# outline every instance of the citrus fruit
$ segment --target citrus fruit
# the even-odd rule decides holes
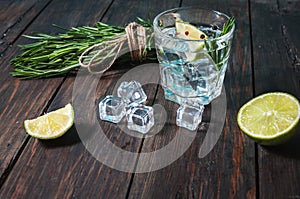
[[[197,51],[199,51],[204,48],[204,44],[203,39],[204,41],[205,40],[209,37],[207,35],[195,26],[194,26],[187,22],[183,22],[177,21],[176,23],[175,21],[176,34],[178,38],[180,38],[188,40],[202,40],[201,42],[194,41],[188,42],[189,50],[189,52],[186,52],[187,61],[189,62],[193,62],[198,60],[199,58]]]
[[[266,93],[254,98],[242,106],[239,111],[237,117],[237,121],[240,128],[243,132],[253,139],[258,143],[262,145],[276,145],[284,143],[286,141],[295,133],[297,124],[298,124],[300,116],[300,108],[299,101],[293,96],[289,94],[280,92],[274,92],[270,93]]]
[[[34,119],[24,121],[24,126],[26,131],[30,136],[41,139],[52,139],[57,138],[61,136],[67,132],[69,128],[73,125],[74,121],[74,113],[72,105],[69,103],[64,107],[48,113]]]
[[[205,40],[207,39],[207,35],[195,26],[190,24],[191,23],[185,22],[176,21],[175,23],[176,33],[177,37],[190,40]]]

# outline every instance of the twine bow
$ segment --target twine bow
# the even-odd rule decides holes
[[[123,46],[127,41],[132,61],[142,61],[142,54],[147,42],[146,28],[139,24],[134,22],[128,24],[125,29],[125,33],[120,36],[110,40],[106,40],[100,43],[94,45],[88,48],[83,52],[79,58],[79,63],[82,67],[86,67],[90,73],[95,74],[103,73],[111,67],[120,54]],[[100,69],[94,71],[95,66]]]

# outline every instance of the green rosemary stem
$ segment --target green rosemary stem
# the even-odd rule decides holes
[[[65,74],[80,67],[78,63],[78,58],[86,49],[95,44],[114,38],[119,37],[125,34],[125,28],[120,26],[115,26],[99,22],[93,27],[87,26],[77,27],[73,27],[69,29],[66,29],[56,25],[53,26],[67,32],[54,35],[40,33],[30,36],[25,34],[24,37],[34,40],[35,42],[19,46],[24,52],[11,60],[12,70],[11,75],[22,79],[39,78],[56,76]],[[136,21],[145,27],[150,27],[153,25],[138,17]],[[147,46],[144,48],[147,50],[151,49],[153,39],[151,35],[147,39]],[[146,51],[142,54],[146,56]]]
[[[227,43],[225,41],[221,44],[226,47],[224,47],[219,49],[219,45],[218,45],[216,40],[215,39],[224,35],[230,32],[233,27],[235,21],[236,20],[232,17],[228,19],[228,20],[223,26],[223,27],[220,33],[219,34],[215,33],[213,36],[213,41],[212,39],[211,41],[203,41],[205,42],[205,46],[208,51],[208,53],[217,66],[219,70],[220,70],[224,63],[226,58],[228,57],[229,52],[230,48],[229,48]]]

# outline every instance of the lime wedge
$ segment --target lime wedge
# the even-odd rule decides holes
[[[73,124],[74,122],[74,113],[73,108],[71,104],[67,104],[66,106],[57,110],[53,111],[41,116],[34,119],[24,121],[24,126],[26,131],[30,136],[41,139],[52,139],[57,138],[61,136],[66,133]]]
[[[241,107],[238,113],[237,117],[237,121],[240,128],[243,132],[253,139],[258,143],[262,145],[276,145],[284,143],[287,140],[295,133],[296,127],[299,121],[300,115],[300,105],[298,100],[293,96],[289,94],[280,92],[274,92],[272,93],[267,93],[259,96],[251,100]]]

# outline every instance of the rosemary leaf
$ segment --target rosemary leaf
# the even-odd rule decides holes
[[[78,27],[74,27],[67,29],[54,24],[53,26],[67,32],[63,33],[60,33],[56,35],[51,35],[42,33],[38,33],[34,35],[22,35],[29,39],[35,40],[35,42],[18,46],[24,51],[19,55],[10,61],[11,65],[13,66],[11,75],[23,79],[48,77],[66,74],[72,70],[76,70],[79,66],[78,61],[79,56],[89,47],[95,44],[100,43],[106,40],[119,37],[125,34],[125,27],[110,25],[101,22],[97,22],[94,27],[86,26]],[[152,24],[138,17],[136,21],[145,27],[151,27]],[[153,41],[148,41],[153,39],[152,35],[148,38],[147,43],[146,50],[150,50]],[[146,55],[146,51],[144,51],[142,55]],[[102,59],[100,57],[96,59]]]
[[[23,79],[38,78],[49,77],[66,74],[73,70],[77,70],[80,66],[78,62],[79,57],[86,49],[95,44],[100,43],[106,40],[119,37],[125,34],[125,28],[120,26],[116,26],[100,22],[96,22],[95,27],[88,26],[74,27],[67,29],[54,24],[53,26],[66,32],[55,35],[51,35],[43,33],[37,33],[34,35],[22,35],[27,38],[35,41],[31,43],[18,46],[24,51],[19,55],[10,61],[12,68],[11,75]],[[148,59],[147,50],[150,51],[153,43],[153,34],[147,37],[147,43],[143,52],[143,58]],[[146,21],[138,17],[136,21],[145,27],[152,27],[150,20]],[[103,55],[103,57],[97,57],[97,60],[101,59],[107,55]],[[92,56],[87,56],[86,59],[89,60]],[[150,56],[155,56],[155,54]]]
[[[233,27],[235,20],[232,16],[231,18],[229,18],[227,22],[224,24],[220,34],[219,35],[215,34],[213,35],[213,39],[210,41],[204,41],[205,46],[208,51],[208,53],[217,66],[219,70],[220,70],[224,63],[227,58],[228,58],[229,54],[229,49],[228,45],[225,41],[221,44],[224,46],[220,48],[215,39],[224,35],[230,32]]]

